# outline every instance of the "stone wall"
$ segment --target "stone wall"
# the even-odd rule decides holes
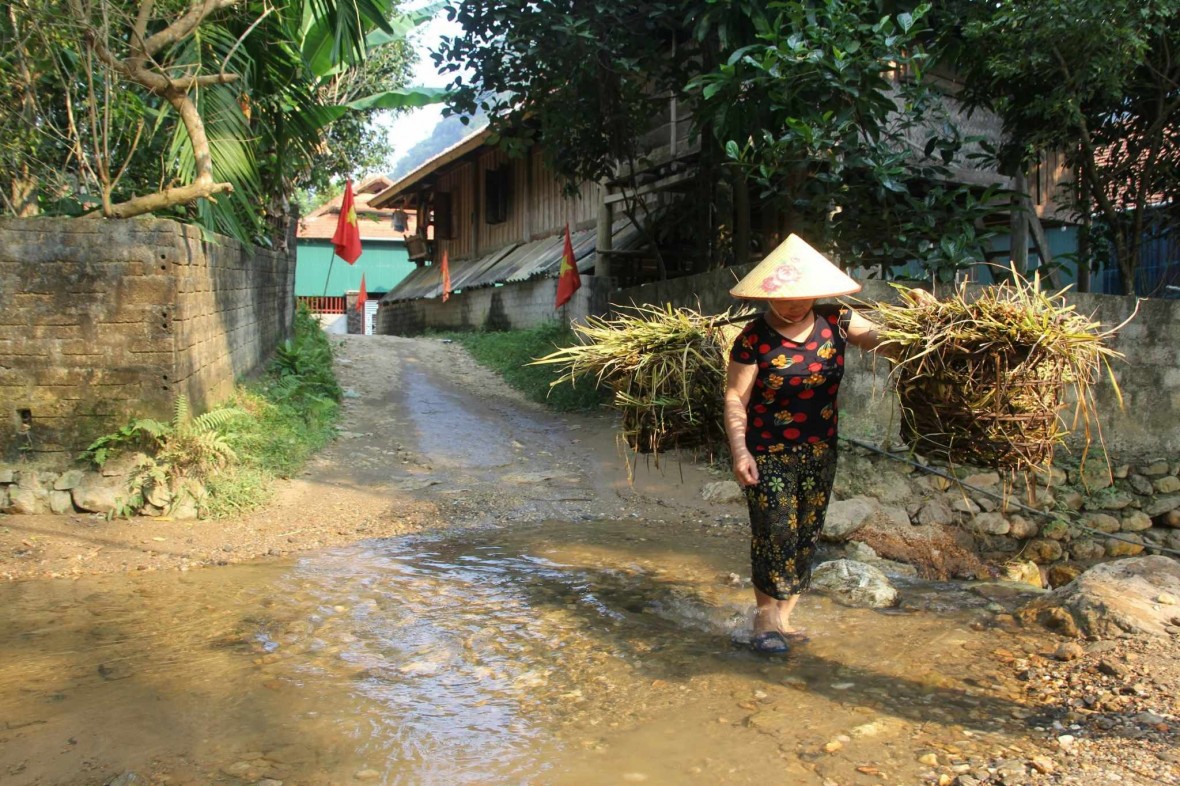
[[[1180,301],[1155,299],[1138,302],[1138,315],[1109,343],[1126,358],[1111,365],[1125,405],[1120,409],[1117,395],[1106,374],[1094,390],[1106,447],[1111,454],[1129,459],[1180,455]],[[887,364],[852,347],[848,354],[847,371],[841,391],[841,434],[877,440],[897,433],[899,420],[895,399],[886,380]],[[736,268],[619,290],[611,294],[611,303],[668,303],[702,309],[706,313],[718,313],[741,304],[728,295],[728,290],[744,271]],[[1119,325],[1134,313],[1137,303],[1134,297],[1069,293],[1067,301],[1108,328]],[[867,302],[896,300],[894,290],[885,282],[869,281],[856,297]],[[1072,443],[1076,449],[1082,435],[1079,431]]]
[[[253,372],[267,359],[277,343],[290,335],[293,315],[294,260],[288,255],[251,247],[220,236],[206,241],[198,228],[155,218],[118,221],[45,218],[41,219],[0,219],[0,457],[11,459],[24,453],[51,459],[67,457],[133,415],[170,419],[176,396],[186,394],[198,412],[226,398],[237,379]]]
[[[376,320],[376,333],[384,335],[418,335],[427,330],[469,330],[473,329],[502,330],[527,328],[562,320],[584,320],[587,315],[605,313],[610,297],[609,282],[583,274],[581,287],[561,310],[553,308],[557,282],[553,279],[540,279],[501,286],[464,291],[449,298],[445,304],[438,298],[380,304]]]

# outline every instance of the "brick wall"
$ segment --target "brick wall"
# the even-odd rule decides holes
[[[554,309],[556,279],[543,279],[465,291],[450,298],[445,304],[438,298],[380,304],[376,320],[376,333],[387,335],[417,335],[429,329],[442,330],[460,330],[477,329],[500,330],[526,328],[562,320],[584,320],[587,315],[605,313],[610,295],[609,282],[583,274],[581,287],[561,310]]]
[[[0,219],[0,456],[10,459],[25,451],[46,456],[73,453],[133,415],[170,419],[176,395],[187,394],[197,412],[223,400],[232,390],[235,380],[256,370],[290,331],[293,314],[294,260],[283,254],[247,246],[220,236],[206,242],[197,228],[159,219],[119,221],[46,218],[38,219]]]

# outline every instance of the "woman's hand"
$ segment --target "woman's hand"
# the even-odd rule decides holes
[[[934,305],[939,302],[935,296],[925,290],[917,288],[913,288],[906,291],[906,295],[911,305],[917,307]]]
[[[759,475],[756,463],[751,453],[744,449],[734,454],[733,463],[733,469],[736,480],[742,486],[752,486],[757,484],[759,479]]]

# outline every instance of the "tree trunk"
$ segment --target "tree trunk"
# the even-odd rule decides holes
[[[33,217],[40,213],[37,197],[38,189],[38,182],[36,178],[30,171],[27,164],[22,166],[22,172],[20,176],[13,179],[11,185],[11,205],[16,216],[22,218]]]
[[[746,174],[739,164],[729,165],[733,191],[733,265],[739,267],[747,264],[749,260],[749,253],[751,242],[751,210],[749,196],[749,186]]]
[[[1091,268],[1090,264],[1091,258],[1091,218],[1087,212],[1078,231],[1077,254],[1077,292],[1082,293],[1089,293],[1091,289]]]
[[[1028,269],[1028,220],[1024,209],[1026,186],[1026,179],[1023,172],[1019,172],[1013,178],[1013,189],[1016,193],[1012,197],[1010,204],[1010,258],[1014,269],[1020,276],[1026,276]]]

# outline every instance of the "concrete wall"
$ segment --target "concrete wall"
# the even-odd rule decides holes
[[[1180,301],[1152,299],[1140,302],[1138,315],[1109,344],[1126,358],[1111,365],[1123,395],[1124,407],[1120,409],[1114,388],[1105,374],[1094,390],[1105,443],[1112,455],[1124,456],[1175,456],[1180,454]],[[896,401],[887,380],[888,363],[850,347],[841,395],[841,433],[845,436],[879,439],[898,432]],[[728,290],[746,269],[716,271],[612,292],[611,303],[670,303],[702,309],[704,313],[717,313],[741,304],[728,295]],[[1108,329],[1124,322],[1136,309],[1136,300],[1130,297],[1070,293],[1066,298],[1081,314],[1090,315]],[[894,301],[894,290],[884,282],[869,280],[855,298],[870,303],[880,300]]]
[[[71,454],[134,415],[170,420],[175,397],[184,392],[198,412],[228,397],[236,379],[255,371],[290,332],[293,315],[293,261],[287,255],[243,245],[227,237],[204,241],[200,229],[157,218],[117,221],[48,218],[42,219],[0,219],[0,456]]]
[[[568,303],[560,309],[555,309],[556,279],[541,279],[502,286],[468,290],[449,298],[445,304],[438,298],[381,304],[377,315],[376,333],[386,335],[416,335],[428,330],[467,330],[472,329],[505,330],[532,327],[561,320],[584,320],[587,315],[606,313],[611,292],[609,282],[582,274],[582,284]]]

